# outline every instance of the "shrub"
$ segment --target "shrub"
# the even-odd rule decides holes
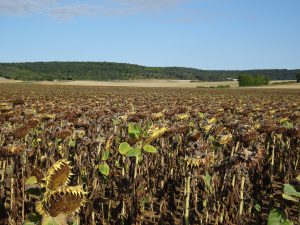
[[[299,73],[297,74],[296,75],[297,83],[300,83],[300,73]]]
[[[240,75],[238,78],[239,86],[255,86],[264,85],[268,85],[270,79],[264,76],[258,75],[252,76],[254,75]]]

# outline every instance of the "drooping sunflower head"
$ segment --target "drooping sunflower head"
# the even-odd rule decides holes
[[[214,160],[214,158],[212,154],[202,154],[198,155],[195,155],[187,158],[186,161],[186,165],[191,168],[198,168],[202,166],[206,167],[210,165],[211,165]]]
[[[12,104],[4,102],[0,102],[0,111],[3,112],[7,112],[13,109],[13,108]]]
[[[225,145],[233,139],[232,135],[231,134],[228,134],[220,136],[219,140],[218,141],[220,145]]]
[[[8,157],[12,157],[20,155],[24,150],[25,146],[21,145],[22,144],[17,144],[13,143],[11,146],[11,144],[7,146],[4,146],[0,147],[0,156]]]
[[[202,161],[201,158],[191,158],[193,157],[189,158],[186,160],[187,166],[193,168],[197,168],[201,166],[202,165]]]
[[[70,165],[69,166],[70,162],[64,159],[57,161],[48,171],[48,172],[45,178],[45,183],[46,181],[45,187],[49,190],[54,190],[58,188],[59,187],[66,185],[70,182],[70,178],[72,174],[73,175],[71,172],[72,167]]]
[[[87,193],[83,190],[82,186],[73,186],[75,187],[63,186],[65,187],[61,187],[54,191],[50,191],[44,198],[44,199],[36,204],[36,211],[43,216],[48,215],[52,217],[55,217],[61,214],[69,215],[75,213],[79,211],[81,206],[83,206],[86,202],[86,195]]]
[[[150,128],[148,132],[149,132],[149,136],[145,141],[146,144],[150,144],[152,142],[165,134],[168,130],[168,128],[166,127],[159,128],[157,127],[153,127],[151,128]]]

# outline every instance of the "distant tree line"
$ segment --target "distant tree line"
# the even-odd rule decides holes
[[[265,76],[257,75],[252,76],[250,75],[240,75],[238,78],[238,80],[239,86],[243,87],[248,86],[253,86],[268,85],[269,81],[269,78]]]
[[[297,72],[296,78],[298,83],[300,83],[300,71],[298,74]]]
[[[247,74],[250,76],[261,75],[273,80],[292,80],[296,79],[296,74],[300,72],[300,70],[251,70],[243,71],[233,70],[229,71],[217,70],[203,70],[191,68],[177,67],[148,67],[137,65],[122,63],[98,62],[36,62],[32,63],[0,63],[0,76],[10,79],[25,80],[105,80],[122,80],[145,79],[178,79],[189,80],[212,81],[224,81],[230,79],[236,79],[243,74]]]

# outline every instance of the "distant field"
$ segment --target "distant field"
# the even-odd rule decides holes
[[[195,88],[200,86],[203,87],[210,87],[222,85],[228,85],[231,87],[238,87],[238,83],[236,81],[216,82],[191,82],[191,80],[132,80],[128,81],[52,81],[54,82],[47,81],[37,82],[41,84],[52,85],[70,85],[91,86],[117,86],[138,87],[170,87]]]
[[[54,82],[48,81],[42,81],[37,83],[48,85],[68,85],[91,86],[116,86],[139,87],[170,87],[193,88],[202,87],[206,88],[215,87],[225,87],[238,88],[238,81],[209,82],[202,82],[187,80],[158,80],[152,79],[154,80],[142,80],[120,81],[52,81]],[[266,86],[254,87],[257,88],[271,88],[292,89],[300,89],[300,84],[295,83],[291,80],[281,81],[275,81],[270,81],[270,85]]]
[[[264,88],[273,88],[290,89],[299,89],[300,87],[300,83],[296,83],[296,81],[294,80],[287,80],[283,81],[272,81],[271,80],[270,85],[269,85]]]
[[[48,85],[63,85],[96,86],[112,86],[143,87],[170,87],[177,88],[175,87],[188,88],[193,88],[202,87],[206,88],[215,87],[225,87],[238,88],[238,81],[209,82],[205,82],[186,80],[158,80],[152,79],[154,80],[142,80],[120,81],[43,81],[37,83]],[[291,80],[284,81],[271,81],[269,86],[260,86],[266,88],[300,89],[300,84],[295,83]],[[260,88],[259,86],[254,88]]]
[[[175,87],[184,88],[199,88],[203,87],[204,88],[223,87],[238,88],[238,81],[209,82],[205,82],[186,80],[170,80],[152,79],[150,80],[127,80],[105,81],[51,81],[29,82],[31,83],[47,85],[62,85],[73,86],[71,85],[78,86],[101,86],[126,87],[124,86],[131,87],[170,87],[177,88]],[[300,84],[295,81],[291,80],[275,80],[270,82],[270,85],[266,86],[252,87],[249,88],[265,88],[296,89],[300,89]],[[23,81],[10,80],[0,77],[0,83],[18,83]]]
[[[0,83],[13,83],[22,82],[20,81],[6,79],[2,77],[0,77]]]

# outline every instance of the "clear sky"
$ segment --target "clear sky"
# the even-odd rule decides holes
[[[83,0],[0,0],[0,62],[49,61],[99,61],[122,62],[152,66],[183,66],[204,69],[251,69],[284,68],[291,69],[300,68],[300,0]]]

